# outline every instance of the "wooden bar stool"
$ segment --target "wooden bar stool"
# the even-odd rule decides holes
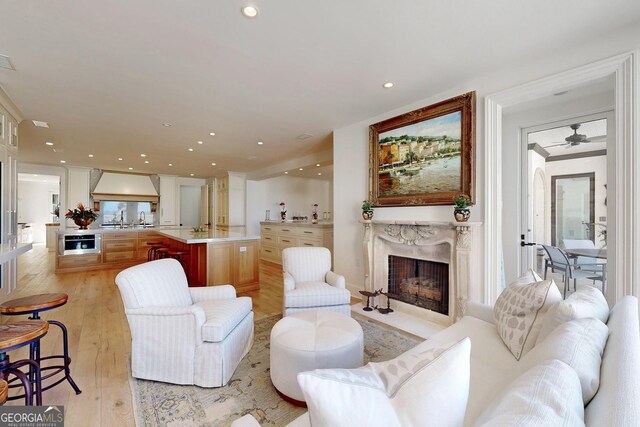
[[[148,251],[148,261],[151,261],[155,259],[156,250],[161,247],[165,246],[165,245],[163,241],[150,241],[146,244],[150,247]]]
[[[164,246],[158,247],[156,248],[154,256],[154,259],[159,259],[166,258],[168,255],[169,250],[171,249],[169,246],[165,245]]]
[[[168,252],[168,257],[174,258],[180,262],[185,272],[185,274],[188,278],[188,266],[186,262],[186,256],[190,253],[188,250],[180,249],[170,249]]]
[[[74,390],[76,394],[80,394],[81,391],[72,378],[70,372],[70,365],[71,361],[68,351],[68,333],[65,325],[58,321],[52,320],[48,320],[48,324],[56,325],[61,329],[63,337],[63,354],[41,357],[40,352],[40,344],[39,339],[34,341],[30,348],[30,358],[34,360],[40,365],[43,361],[48,360],[62,359],[62,365],[41,366],[40,371],[52,371],[42,378],[43,381],[54,376],[63,371],[64,375],[56,381],[42,388],[43,392],[67,380]],[[0,313],[4,315],[17,315],[30,314],[29,319],[40,320],[39,312],[46,311],[62,306],[66,304],[68,300],[68,295],[63,293],[48,293],[35,295],[8,301],[0,305]]]
[[[33,395],[35,390],[36,401],[36,405],[42,405],[42,395],[41,372],[38,362],[32,358],[19,360],[15,362],[11,362],[7,352],[29,344],[32,348],[48,331],[49,325],[46,321],[40,320],[30,320],[4,324],[0,324],[0,376],[4,380],[9,382],[8,387],[17,387],[18,385],[9,385],[9,384],[17,379],[21,383],[25,393],[23,394],[6,398],[10,401],[24,397],[26,406],[33,405]],[[29,374],[25,374],[20,368],[29,367]],[[9,381],[10,375],[16,376]]]

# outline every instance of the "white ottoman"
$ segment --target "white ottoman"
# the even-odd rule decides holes
[[[329,311],[307,311],[292,314],[278,321],[272,329],[270,340],[270,372],[272,383],[280,394],[287,400],[295,404],[304,405],[304,396],[297,382],[297,374],[304,371],[327,368],[354,368],[363,366],[363,354],[364,346],[362,329],[357,321],[345,315]]]

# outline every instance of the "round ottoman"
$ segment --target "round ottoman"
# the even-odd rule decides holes
[[[270,373],[272,382],[279,393],[285,400],[304,407],[304,396],[297,382],[297,374],[304,371],[327,368],[354,368],[363,366],[363,331],[357,321],[345,315],[329,311],[307,311],[292,314],[278,321],[272,329],[270,339]]]

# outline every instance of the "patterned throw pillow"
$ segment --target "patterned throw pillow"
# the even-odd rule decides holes
[[[561,294],[552,280],[545,280],[527,284],[513,283],[506,288],[498,298],[494,307],[494,319],[499,333],[503,341],[517,360],[533,348],[541,328],[544,315],[551,305],[562,300]]]

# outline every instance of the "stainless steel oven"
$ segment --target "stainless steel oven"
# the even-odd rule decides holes
[[[101,253],[101,234],[66,234],[60,236],[59,242],[60,246],[60,254],[65,255]]]

